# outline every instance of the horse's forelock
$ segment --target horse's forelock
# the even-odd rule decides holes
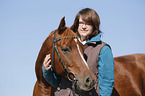
[[[76,35],[70,28],[66,27],[66,31],[65,29],[62,35],[63,36],[75,36]]]
[[[71,37],[61,39],[61,45],[67,44],[71,42],[73,40],[72,36],[76,37],[76,33],[74,33],[71,29],[67,28],[61,35],[61,37],[64,37],[69,36]]]

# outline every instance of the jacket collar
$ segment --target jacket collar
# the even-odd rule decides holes
[[[98,34],[98,35],[92,38],[85,43],[86,44],[91,43],[96,44],[96,42],[100,42],[101,40],[101,33]]]

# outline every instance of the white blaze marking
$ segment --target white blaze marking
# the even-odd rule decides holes
[[[78,51],[84,63],[87,67],[89,70],[89,67],[85,59],[84,58],[84,57],[81,52],[78,44],[77,43],[77,39],[74,39],[74,40],[76,43]]]

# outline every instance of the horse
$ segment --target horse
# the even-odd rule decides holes
[[[114,89],[112,95],[113,96],[145,96],[145,54],[130,54],[132,55],[127,55],[116,57],[114,59],[114,79],[115,77],[114,85]]]
[[[43,43],[38,55],[36,62],[35,69],[37,80],[35,84],[33,92],[33,96],[53,96],[55,88],[50,85],[44,78],[43,76],[42,67],[44,59],[47,54],[51,54],[51,62],[53,70],[55,70],[56,74],[63,76],[69,79],[73,84],[71,85],[77,85],[78,89],[86,91],[92,89],[96,81],[96,77],[89,69],[88,65],[83,56],[83,46],[79,41],[77,37],[77,34],[72,31],[74,27],[69,28],[65,26],[65,17],[63,17],[60,22],[59,26],[56,30],[52,31]]]
[[[91,89],[95,82],[94,81],[96,80],[96,76],[90,71],[89,70],[88,66],[84,58],[83,57],[83,45],[79,42],[77,38],[76,33],[73,32],[73,27],[77,27],[76,26],[72,26],[71,28],[66,27],[64,18],[63,17],[58,28],[50,33],[50,34],[43,43],[37,59],[35,68],[37,79],[37,80],[34,87],[33,96],[51,96],[55,95],[53,93],[55,89],[44,79],[42,71],[42,66],[44,59],[47,54],[51,54],[51,60],[53,64],[52,67],[55,71],[56,73],[69,79],[70,80],[75,81],[76,77],[79,83],[77,83],[78,88],[81,90],[87,91]],[[145,96],[145,54],[130,54],[132,55],[127,55],[116,57],[114,57],[114,79],[115,77],[113,92],[112,91],[112,96]],[[88,87],[84,86],[89,83]],[[55,52],[53,51],[56,50]]]

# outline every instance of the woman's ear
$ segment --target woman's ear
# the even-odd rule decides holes
[[[74,23],[70,28],[72,30],[76,33],[79,25],[79,19],[77,20],[75,20]]]
[[[62,32],[66,29],[65,24],[65,17],[63,17],[60,22],[58,29],[58,34],[64,33]]]

